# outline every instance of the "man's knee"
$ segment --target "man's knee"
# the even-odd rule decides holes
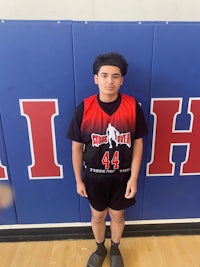
[[[123,210],[119,211],[114,210],[110,209],[109,210],[109,214],[112,222],[114,222],[120,224],[124,222],[124,212]]]
[[[93,209],[92,210],[92,216],[91,221],[94,223],[99,224],[105,221],[106,216],[107,214],[107,210],[100,212]]]

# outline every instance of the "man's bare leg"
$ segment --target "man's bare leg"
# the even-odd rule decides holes
[[[111,220],[110,226],[111,230],[111,238],[114,243],[119,243],[122,235],[123,234],[124,226],[124,210],[114,210],[109,208],[109,213]]]
[[[105,240],[105,236],[106,226],[105,220],[107,213],[107,209],[103,211],[98,211],[91,207],[91,211],[92,215],[91,220],[91,224],[94,236],[97,243],[100,243],[104,241]]]
[[[88,261],[87,266],[88,267],[101,267],[106,256],[107,252],[107,251],[104,245],[105,238],[105,234],[106,228],[105,220],[107,213],[107,209],[103,211],[98,211],[91,207],[91,211],[92,215],[91,222],[93,232],[97,246],[97,249],[93,252]]]
[[[110,267],[114,267],[115,266],[120,267],[124,267],[123,258],[122,259],[121,253],[118,247],[123,233],[124,227],[124,210],[117,210],[109,209],[109,212],[111,220],[111,225],[110,223],[111,231],[111,240],[110,259]]]

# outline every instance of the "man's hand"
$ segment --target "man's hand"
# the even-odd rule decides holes
[[[80,196],[85,197],[87,198],[88,196],[86,192],[86,190],[85,185],[83,181],[81,181],[77,183],[77,192]]]
[[[134,197],[137,191],[137,181],[135,181],[135,179],[130,178],[127,183],[126,191],[125,196],[125,198],[129,199]]]

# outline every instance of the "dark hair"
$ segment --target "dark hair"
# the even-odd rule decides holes
[[[109,52],[110,53],[102,54],[96,57],[94,62],[93,65],[93,74],[98,74],[99,71],[102,66],[106,65],[119,67],[119,68],[121,72],[122,76],[125,76],[127,72],[128,65],[124,57],[121,55],[117,53]]]

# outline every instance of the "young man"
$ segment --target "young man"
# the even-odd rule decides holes
[[[118,93],[127,71],[128,64],[122,55],[115,53],[109,53],[107,54],[99,55],[95,60],[93,65],[94,81],[98,86],[99,90],[98,94],[86,98],[76,109],[67,134],[68,138],[72,139],[72,159],[77,187],[77,192],[80,196],[88,198],[91,209],[91,224],[97,247],[88,260],[87,267],[101,267],[106,256],[107,251],[104,245],[106,225],[105,220],[108,213],[110,217],[111,238],[110,259],[110,267],[123,267],[124,265],[121,253],[118,247],[124,228],[124,210],[135,203],[135,195],[137,191],[137,182],[143,150],[143,141],[142,137],[148,132],[146,122],[142,110],[140,106],[133,97]],[[84,174],[83,171],[83,161],[84,163]]]

